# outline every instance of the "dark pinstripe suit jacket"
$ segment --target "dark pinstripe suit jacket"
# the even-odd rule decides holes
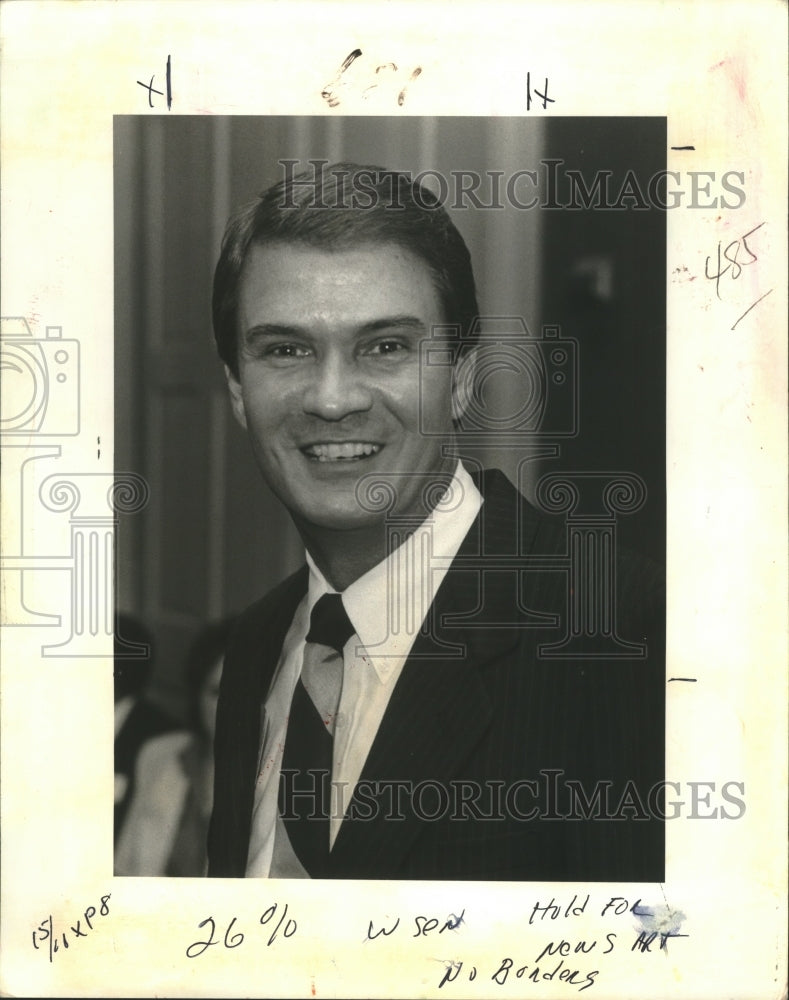
[[[543,516],[524,500],[501,473],[489,470],[477,481],[485,502],[439,592],[396,685],[332,852],[332,878],[523,880],[662,880],[664,873],[664,828],[651,787],[664,777],[664,595],[658,570],[626,554],[617,559],[618,633],[622,638],[647,643],[647,659],[544,659],[537,647],[561,639],[561,626],[540,624],[534,612],[566,619],[567,573],[558,568],[514,569],[498,556],[564,556],[567,544],[564,522]],[[243,614],[227,651],[217,714],[215,803],[209,836],[209,876],[240,877],[245,872],[258,753],[260,712],[291,619],[308,586],[305,566]]]

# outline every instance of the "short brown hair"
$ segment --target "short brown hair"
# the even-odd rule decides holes
[[[437,197],[410,177],[409,173],[350,163],[335,163],[319,160],[310,161],[313,169],[296,173],[293,168],[298,161],[284,160],[285,177],[241,210],[228,222],[214,276],[212,311],[214,334],[219,355],[234,375],[238,377],[238,345],[237,308],[240,277],[251,245],[273,242],[299,243],[320,248],[339,249],[364,243],[395,243],[425,261],[444,310],[445,323],[458,327],[461,338],[467,338],[479,313],[470,254],[462,237]],[[473,345],[462,341],[464,351]]]

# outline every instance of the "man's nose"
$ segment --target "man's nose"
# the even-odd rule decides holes
[[[324,358],[312,369],[309,381],[304,391],[303,404],[305,412],[323,419],[333,421],[340,420],[352,413],[368,411],[372,405],[372,391],[355,361],[333,352]]]

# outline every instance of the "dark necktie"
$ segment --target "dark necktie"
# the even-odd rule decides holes
[[[279,785],[279,809],[293,849],[303,866],[312,877],[320,877],[327,873],[330,847],[330,812],[334,725],[341,693],[343,673],[342,649],[355,630],[346,613],[339,594],[325,594],[313,608],[306,641],[302,671],[294,692],[289,717]]]

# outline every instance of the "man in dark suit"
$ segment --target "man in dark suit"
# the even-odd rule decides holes
[[[286,178],[230,222],[214,284],[214,328],[235,415],[249,433],[257,463],[270,486],[289,511],[306,546],[307,565],[242,615],[226,654],[217,718],[215,802],[209,837],[209,874],[213,876],[448,879],[662,879],[663,846],[659,788],[663,739],[661,641],[663,600],[659,574],[629,555],[613,563],[602,550],[573,561],[565,523],[535,510],[499,472],[483,470],[462,449],[461,427],[479,360],[476,293],[469,255],[462,238],[435,197],[405,175],[347,164]]]

